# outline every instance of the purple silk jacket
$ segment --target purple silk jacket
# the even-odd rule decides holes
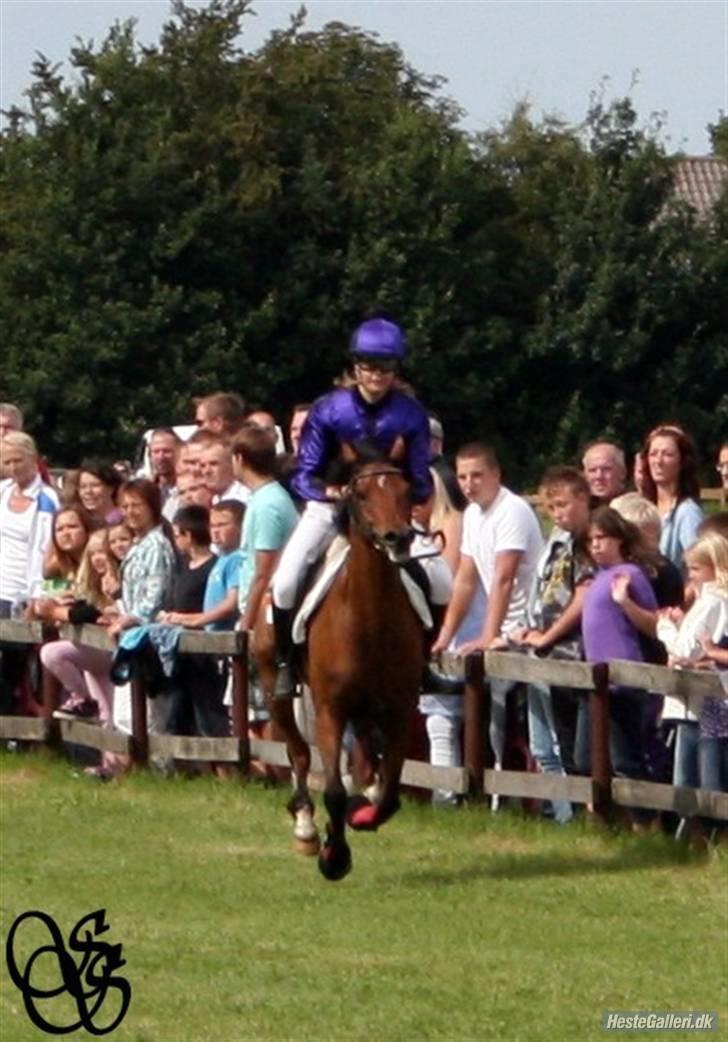
[[[339,388],[315,401],[306,420],[299,449],[298,465],[291,484],[296,494],[304,500],[325,500],[325,475],[330,464],[339,456],[341,445],[345,442],[354,445],[363,441],[371,442],[387,455],[399,435],[405,439],[404,471],[412,486],[412,499],[415,504],[423,503],[432,493],[433,485],[429,471],[430,443],[428,416],[421,403],[395,389],[374,405],[366,402],[355,388]]]

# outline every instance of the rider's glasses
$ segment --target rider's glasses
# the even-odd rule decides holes
[[[394,372],[397,367],[397,361],[392,359],[385,359],[369,358],[366,360],[356,359],[355,364],[362,372],[381,372],[385,373]]]

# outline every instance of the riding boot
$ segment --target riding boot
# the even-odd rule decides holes
[[[288,699],[295,697],[297,693],[297,688],[293,668],[293,646],[292,633],[293,611],[289,609],[282,609],[273,605],[273,623],[274,629],[277,673],[273,693],[273,698]]]

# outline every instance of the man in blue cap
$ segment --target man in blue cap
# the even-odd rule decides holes
[[[365,444],[387,457],[399,437],[404,443],[403,471],[410,482],[413,505],[426,501],[432,492],[432,481],[428,467],[430,456],[428,415],[422,405],[399,389],[398,373],[406,352],[406,340],[401,327],[384,318],[374,318],[363,323],[355,330],[350,346],[352,377],[347,383],[317,400],[310,410],[303,429],[296,470],[291,482],[292,490],[306,505],[301,519],[284,550],[273,579],[273,609],[278,669],[274,695],[280,699],[295,695],[295,680],[291,666],[292,654],[291,626],[301,578],[310,566],[318,560],[335,535],[335,503],[341,496],[341,488],[330,483],[330,472],[344,443],[356,447]]]

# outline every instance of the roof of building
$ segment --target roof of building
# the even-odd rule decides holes
[[[707,216],[715,205],[728,179],[728,163],[720,157],[686,157],[676,162],[674,181],[676,195],[691,205],[701,217]]]

